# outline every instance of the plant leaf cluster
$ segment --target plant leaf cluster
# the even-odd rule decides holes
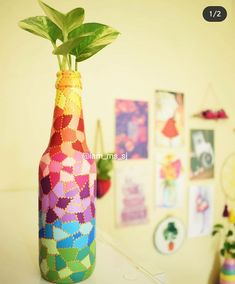
[[[98,23],[84,23],[85,11],[83,8],[76,8],[65,14],[60,12],[39,0],[40,5],[46,16],[37,16],[28,18],[19,22],[19,26],[23,29],[33,34],[48,40],[53,44],[53,54],[57,55],[59,65],[61,70],[72,69],[77,70],[77,63],[85,60],[93,56],[116,39],[119,34],[117,30],[106,25]]]
[[[225,228],[225,226],[221,224],[217,224],[213,226],[212,236],[219,234],[221,234],[222,235],[224,239],[222,249],[221,247],[220,253],[223,257],[228,256],[229,256],[235,259],[235,234],[234,225],[230,226],[229,228]]]

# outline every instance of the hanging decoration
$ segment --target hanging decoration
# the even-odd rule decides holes
[[[228,205],[229,201],[235,201],[235,189],[234,191],[235,185],[235,180],[234,176],[235,168],[235,153],[231,154],[226,158],[222,167],[221,174],[221,187],[223,192],[225,196],[225,205],[224,207],[222,216],[225,218],[232,217],[230,216],[234,214],[230,210]]]
[[[208,109],[206,110],[201,112],[199,116],[205,119],[211,120],[226,119],[228,118],[228,116],[224,109],[221,109],[217,111],[214,111],[210,109]]]
[[[101,152],[99,153],[101,156],[97,161],[96,166],[97,164],[97,198],[102,198],[109,190],[111,186],[111,179],[110,172],[112,171],[113,167],[113,154],[109,153],[105,153],[104,146],[104,142],[101,124],[100,120],[97,120],[96,132],[95,136],[95,140],[94,153],[98,154],[97,150],[98,144],[100,141],[100,146]]]
[[[222,167],[221,174],[221,187],[225,196],[227,201],[235,201],[235,178],[234,174],[235,170],[235,153],[234,153],[232,154],[231,154],[226,158]]]
[[[228,117],[227,113],[224,108],[221,108],[221,104],[215,91],[211,84],[210,83],[203,98],[203,100],[199,112],[193,115],[193,117],[201,118],[207,120],[223,120],[228,119]],[[213,100],[216,107],[212,108],[209,108],[206,101],[210,96]]]

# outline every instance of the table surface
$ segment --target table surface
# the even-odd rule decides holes
[[[40,277],[38,265],[37,215],[37,192],[31,191],[2,191],[0,194],[0,222],[1,226],[0,233],[0,284],[44,284],[48,283]],[[151,276],[146,273],[146,271],[142,270],[118,250],[109,240],[105,239],[104,234],[98,230],[97,239],[97,262],[95,271],[89,279],[83,282],[85,284],[121,284],[132,283],[139,284],[164,283],[159,281],[160,275]]]

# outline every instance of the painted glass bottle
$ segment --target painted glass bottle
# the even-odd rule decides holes
[[[82,89],[81,82],[80,73],[73,71],[62,71],[57,74],[56,93],[56,97],[52,129],[49,144],[41,159],[39,169],[39,255],[40,269],[42,277],[50,282],[61,283],[76,283],[88,278],[94,269],[95,263],[95,206],[96,184],[96,164],[87,147],[84,126],[81,96]]]
[[[220,284],[235,284],[235,259],[229,256],[226,256],[224,260],[223,264],[221,268],[220,277]]]

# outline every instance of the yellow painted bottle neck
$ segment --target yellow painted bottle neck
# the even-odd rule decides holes
[[[62,71],[57,73],[56,90],[57,90],[56,97],[55,105],[62,111],[64,115],[73,115],[81,117],[82,115],[82,103],[81,99],[82,89],[81,76],[79,72],[75,71]]]
[[[60,90],[64,90],[65,88],[72,87],[76,87],[82,89],[81,76],[80,72],[76,71],[64,70],[66,71],[61,71],[57,73],[57,75],[56,88]]]

